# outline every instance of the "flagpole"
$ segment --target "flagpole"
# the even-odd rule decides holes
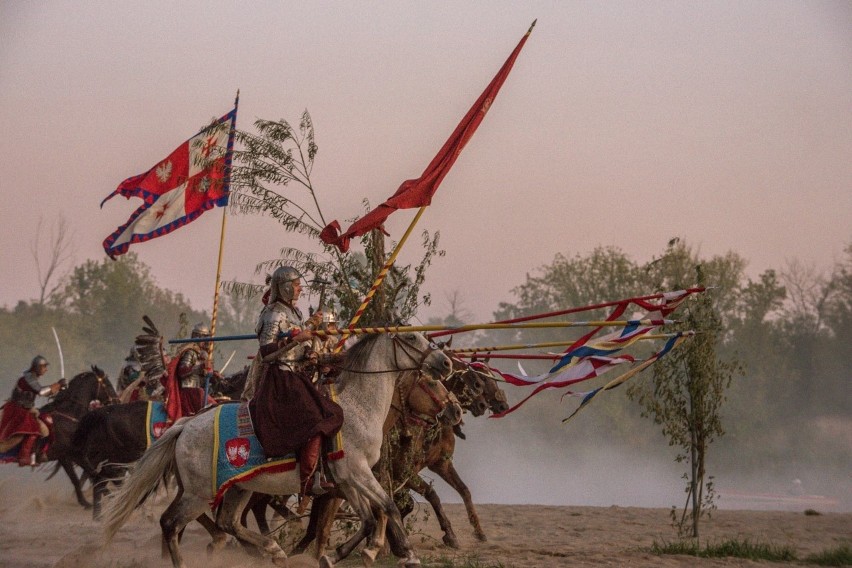
[[[361,317],[395,261],[401,249],[425,210],[427,206],[421,206],[414,218],[400,240],[389,258],[378,275],[374,283],[360,306],[357,310],[350,322],[347,331],[353,329]],[[344,344],[350,333],[344,332],[334,350],[336,353],[342,350]]]
[[[227,205],[223,209],[217,267],[215,282],[214,295],[212,312],[210,330],[210,335],[215,336],[220,290],[220,283],[224,243],[226,224],[226,218]],[[214,347],[211,342],[208,352],[211,364],[213,363],[213,353]]]
[[[221,271],[222,265],[227,213],[227,203],[223,208],[216,276],[215,281],[214,295],[210,329],[210,335],[215,336],[220,290]],[[239,100],[239,88],[236,94],[234,106],[234,118],[232,122],[231,140],[235,129],[236,116]],[[230,190],[230,179],[232,152],[233,148],[229,147],[231,155],[227,161],[227,173],[228,193]],[[214,343],[209,343],[208,354],[211,366],[213,365],[213,359]]]

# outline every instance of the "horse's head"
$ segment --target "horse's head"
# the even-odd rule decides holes
[[[432,342],[422,333],[406,332],[391,335],[394,344],[395,358],[400,366],[398,370],[417,370],[439,380],[447,377],[452,370],[452,363],[450,359],[438,345]],[[407,364],[402,362],[407,359]]]
[[[431,424],[438,422],[445,425],[454,426],[461,421],[463,410],[461,405],[454,395],[449,391],[441,381],[421,372],[408,372],[403,375],[398,382],[399,398],[402,405],[402,414],[409,421]]]
[[[105,405],[117,403],[119,401],[118,396],[106,372],[96,365],[91,365],[91,373],[84,373],[84,375],[89,375],[91,382],[91,396],[88,408],[93,409]]]
[[[483,373],[483,383],[484,389],[483,396],[493,414],[500,414],[509,409],[509,406],[505,392],[499,387],[496,380],[491,373]]]
[[[61,410],[79,409],[76,411],[90,410],[99,406],[118,402],[117,395],[105,372],[97,366],[92,366],[90,371],[85,371],[74,376],[49,404],[43,408],[53,410]]]
[[[507,399],[504,392],[497,386],[497,382],[490,373],[473,367],[460,359],[453,358],[454,371],[446,382],[449,389],[457,396],[465,410],[469,410],[474,416],[480,416],[490,409],[494,413],[500,413],[508,409]]]

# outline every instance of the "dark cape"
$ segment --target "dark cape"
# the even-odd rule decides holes
[[[312,383],[308,373],[282,370],[274,363],[266,366],[265,374],[259,383],[252,399],[248,404],[256,436],[268,457],[281,457],[296,451],[315,435],[319,434],[329,437],[338,432],[343,422],[343,410],[339,405],[320,393]],[[275,344],[261,348],[261,353],[275,351]]]

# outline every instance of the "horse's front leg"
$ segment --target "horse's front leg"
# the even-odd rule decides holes
[[[80,480],[74,468],[74,463],[69,459],[63,458],[58,460],[61,465],[74,486],[75,493],[78,503],[86,509],[92,508],[92,504],[86,499],[83,493]]]
[[[220,529],[216,523],[205,513],[197,517],[196,520],[201,524],[211,537],[212,541],[207,548],[208,554],[211,554],[222,549],[227,541],[227,533]]]
[[[349,556],[356,546],[363,540],[369,536],[371,541],[376,525],[376,521],[371,508],[369,502],[362,498],[360,494],[351,490],[351,488],[342,488],[347,500],[358,516],[361,522],[360,526],[354,535],[344,543],[337,547],[332,556],[322,555],[319,560],[321,568],[328,568]],[[368,553],[363,557],[365,564],[369,565],[370,557],[375,558],[375,554]]]
[[[433,486],[427,483],[418,475],[414,475],[407,482],[406,487],[425,497],[432,507],[434,511],[440,527],[444,533],[443,542],[449,547],[459,549],[459,544],[458,539],[453,530],[450,520],[446,515],[439,497]]]
[[[242,513],[252,496],[252,492],[238,487],[232,487],[225,495],[217,519],[217,525],[223,530],[234,536],[239,540],[255,546],[265,554],[271,557],[276,566],[287,566],[287,554],[274,539],[250,530],[243,526],[240,521]]]
[[[473,528],[476,538],[481,541],[487,541],[487,537],[482,529],[479,518],[474,505],[470,491],[458,474],[454,467],[452,460],[447,459],[435,464],[428,466],[430,470],[436,473],[446,482],[457,491],[462,498],[468,515],[469,521]]]

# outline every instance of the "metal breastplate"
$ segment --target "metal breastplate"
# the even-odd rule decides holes
[[[266,306],[260,314],[256,329],[260,345],[263,346],[277,341],[280,333],[285,332],[301,325],[301,314],[295,309],[279,302],[275,302]],[[305,358],[305,346],[300,344],[285,352],[277,358],[280,367],[285,369],[296,370]]]

